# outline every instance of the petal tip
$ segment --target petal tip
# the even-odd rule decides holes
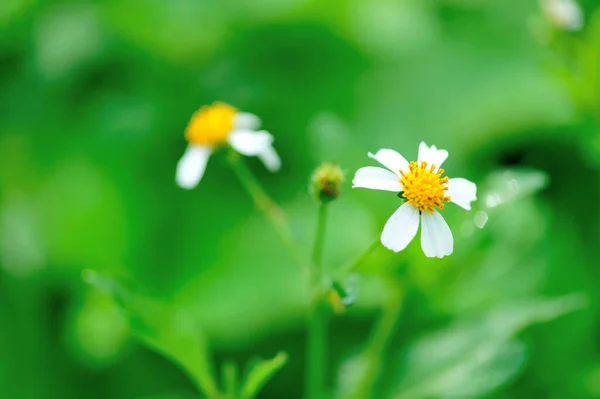
[[[383,234],[380,239],[381,244],[387,249],[391,251],[396,253],[400,251],[398,250],[397,250],[385,240],[384,241]]]
[[[183,189],[187,190],[191,190],[195,188],[198,184],[198,182],[191,181],[183,177],[178,173],[175,178],[175,181],[178,186]]]

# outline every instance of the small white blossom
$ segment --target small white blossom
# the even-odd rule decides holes
[[[420,221],[421,227],[421,246],[426,256],[442,258],[453,253],[453,237],[448,224],[436,209],[444,209],[444,202],[452,202],[465,209],[470,210],[472,201],[476,200],[476,185],[466,179],[442,177],[444,170],[439,168],[448,156],[448,152],[422,142],[419,147],[417,162],[409,162],[396,151],[388,149],[379,150],[376,154],[368,153],[369,157],[375,159],[388,169],[370,166],[361,168],[356,172],[353,182],[353,188],[366,188],[401,193],[406,200],[388,220],[381,235],[381,242],[387,248],[395,252],[405,249],[417,234]]]
[[[242,155],[259,157],[269,171],[277,171],[281,165],[280,158],[272,145],[273,141],[273,136],[265,130],[258,130],[260,126],[260,120],[256,115],[239,111],[228,104],[218,102],[211,105],[200,108],[192,117],[185,131],[185,137],[189,144],[184,154],[178,163],[176,171],[176,183],[184,189],[192,189],[197,185],[203,176],[209,157],[215,149],[228,144]]]

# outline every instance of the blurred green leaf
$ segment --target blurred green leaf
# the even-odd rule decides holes
[[[463,352],[455,361],[440,362],[436,359],[431,361],[431,368],[427,374],[420,375],[409,370],[407,378],[411,378],[411,382],[402,387],[393,398],[411,399],[439,397],[460,399],[473,398],[479,398],[500,386],[519,372],[526,359],[526,346],[520,341],[491,342],[479,342],[467,351]]]
[[[145,396],[137,399],[201,399],[197,396],[194,396],[186,394],[172,393],[168,393],[164,394],[161,394],[149,396]]]
[[[86,294],[85,299],[74,310],[69,343],[76,355],[88,364],[94,366],[106,367],[121,360],[121,355],[130,335],[128,322],[124,318],[120,309],[111,296],[106,293],[92,287]]]
[[[523,198],[531,195],[543,189],[548,185],[549,177],[545,172],[534,169],[509,169],[511,170],[500,171],[490,174],[483,185],[487,188],[482,198],[486,207],[492,208],[508,202]]]
[[[527,348],[523,343],[514,339],[515,335],[531,324],[548,321],[580,308],[585,304],[585,298],[580,295],[570,295],[558,298],[516,303],[499,307],[493,310],[482,319],[461,321],[443,330],[424,336],[409,347],[403,359],[403,376],[401,384],[392,397],[399,399],[424,399],[433,397],[456,398],[478,398],[505,384],[520,371],[526,360]]]
[[[165,304],[138,292],[122,282],[110,277],[104,276],[90,270],[85,270],[82,277],[88,283],[110,294],[120,304],[129,320],[133,335],[145,344],[171,360],[184,369],[192,378],[200,390],[210,398],[218,397],[218,390],[212,373],[209,349],[202,334],[187,314],[178,311]]]
[[[222,367],[222,372],[223,386],[225,394],[232,398],[238,398],[238,377],[239,371],[236,364],[232,361],[225,361]]]
[[[243,386],[242,386],[240,398],[243,399],[250,399],[256,397],[262,388],[273,376],[277,371],[287,363],[288,355],[284,352],[279,352],[274,358],[267,360],[258,360],[249,366]]]

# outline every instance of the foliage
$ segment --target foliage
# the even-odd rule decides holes
[[[250,198],[232,171],[225,152],[216,153],[200,186],[192,191],[181,190],[174,182],[175,165],[186,147],[182,132],[194,110],[219,99],[260,116],[284,162],[281,172],[272,175],[251,158],[248,167],[285,213],[300,252],[310,253],[319,207],[306,191],[311,172],[322,162],[334,162],[347,174],[339,199],[329,204],[322,263],[340,302],[348,291],[353,306],[338,303],[339,314],[330,314],[327,395],[336,398],[594,398],[600,396],[600,353],[596,345],[599,300],[596,247],[599,241],[600,97],[600,12],[595,0],[580,0],[586,20],[582,32],[565,32],[549,25],[536,1],[404,0],[347,1],[281,0],[204,2],[191,0],[65,1],[4,0],[0,2],[0,307],[0,396],[20,398],[167,398],[229,397],[302,398],[308,313],[312,294],[294,255]],[[455,237],[455,254],[442,260],[425,258],[417,241],[397,255],[380,247],[361,258],[399,203],[393,196],[351,189],[349,181],[356,169],[369,163],[366,152],[391,147],[413,158],[420,140],[451,152],[443,168],[478,183],[478,200],[470,213],[448,206],[443,211]]]

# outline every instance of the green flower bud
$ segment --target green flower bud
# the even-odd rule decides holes
[[[318,201],[323,203],[327,203],[338,198],[341,193],[341,187],[345,177],[344,173],[338,165],[334,163],[324,163],[314,170],[311,180],[311,191]]]

